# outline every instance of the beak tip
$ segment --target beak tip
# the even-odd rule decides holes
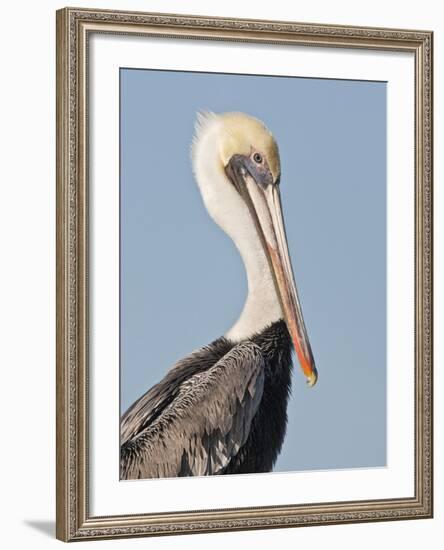
[[[318,377],[317,370],[315,369],[314,368],[312,372],[307,378],[307,383],[308,387],[312,387],[316,384]]]

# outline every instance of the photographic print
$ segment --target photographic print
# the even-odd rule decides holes
[[[120,68],[120,251],[121,479],[256,473],[386,466],[386,82],[128,69]]]
[[[64,541],[426,518],[433,515],[432,433],[432,32],[246,19],[67,8],[57,11],[57,537]]]

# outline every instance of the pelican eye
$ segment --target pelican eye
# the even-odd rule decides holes
[[[258,153],[256,153],[258,152],[254,153],[253,158],[254,162],[258,164],[261,164],[263,160],[262,156]]]

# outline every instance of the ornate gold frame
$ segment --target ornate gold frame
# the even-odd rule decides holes
[[[264,21],[65,8],[57,12],[57,481],[57,537],[65,541],[104,538],[254,529],[355,522],[425,518],[432,517],[433,502],[432,485],[432,42],[433,32]],[[215,40],[274,43],[405,51],[414,53],[416,70],[415,103],[416,182],[415,187],[415,330],[415,496],[410,498],[210,511],[149,514],[133,516],[91,517],[88,508],[88,414],[87,401],[88,357],[87,311],[88,295],[87,262],[88,239],[87,160],[86,50],[88,35],[93,32],[105,32]]]

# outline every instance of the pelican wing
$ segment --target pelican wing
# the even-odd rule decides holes
[[[157,408],[153,407],[147,417],[151,418],[135,436],[128,438],[128,429],[122,429],[126,436],[121,448],[121,479],[207,475],[223,473],[231,460],[247,440],[252,422],[262,397],[264,378],[264,361],[260,348],[252,342],[244,342],[235,346],[210,368],[195,373],[176,385],[174,395],[169,397],[169,401],[158,413],[152,412]],[[136,410],[139,417],[143,417],[141,410]],[[157,400],[152,394],[151,401]]]
[[[121,445],[125,444],[145,430],[164,410],[177,396],[183,382],[199,372],[207,370],[216,364],[233,346],[224,338],[220,338],[210,344],[196,350],[176,363],[159,383],[155,385],[137,400],[133,404],[123,415],[121,421]]]

